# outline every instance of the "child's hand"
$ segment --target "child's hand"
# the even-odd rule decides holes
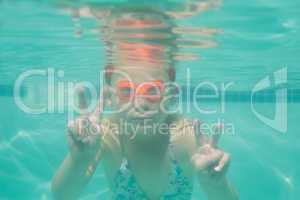
[[[229,154],[224,152],[217,147],[218,142],[221,135],[220,131],[218,130],[223,127],[217,127],[216,129],[216,133],[212,134],[210,137],[200,132],[199,135],[199,143],[200,145],[197,151],[192,157],[192,162],[198,174],[203,181],[217,181],[224,177],[228,168],[230,162],[230,158]]]
[[[92,159],[96,158],[101,149],[102,130],[101,129],[100,116],[101,110],[99,105],[96,110],[92,113],[81,114],[76,120],[72,121],[68,124],[68,142],[70,147],[70,151],[72,158],[81,160]],[[86,112],[87,104],[87,100],[85,94],[85,90],[81,87],[77,92],[79,100],[79,107],[82,113]]]

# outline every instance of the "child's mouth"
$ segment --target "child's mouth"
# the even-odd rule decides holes
[[[152,116],[140,116],[138,117],[129,117],[128,119],[132,122],[136,124],[145,124],[153,122],[154,117]]]
[[[153,119],[153,117],[137,117],[129,119],[135,122],[148,121],[149,119],[149,121]]]

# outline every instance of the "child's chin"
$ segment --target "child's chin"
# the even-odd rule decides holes
[[[146,118],[133,118],[129,119],[130,123],[134,124],[143,125],[153,125],[157,124],[156,125],[160,124],[164,122],[164,118],[160,116],[156,116],[158,115],[152,117]]]

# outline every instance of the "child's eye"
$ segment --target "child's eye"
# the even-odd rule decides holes
[[[158,87],[152,87],[148,89],[147,94],[150,95],[159,95],[160,93],[160,91]]]

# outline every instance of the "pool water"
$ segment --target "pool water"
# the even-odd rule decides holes
[[[195,109],[188,110],[189,102],[198,100],[185,95],[182,102],[185,109],[185,116],[212,123],[220,118],[223,122],[234,126],[234,134],[226,134],[221,140],[220,146],[232,155],[232,161],[228,176],[240,194],[240,199],[247,200],[253,199],[296,200],[300,194],[300,140],[297,123],[300,117],[300,71],[298,66],[300,47],[300,16],[299,12],[300,2],[291,0],[284,1],[276,0],[256,0],[244,1],[232,0],[191,18],[176,21],[181,27],[200,27],[219,32],[205,39],[213,48],[200,47],[183,49],[198,59],[178,61],[177,80],[185,90],[189,83],[194,90],[200,81],[208,81],[220,89],[223,84],[232,83],[225,96],[226,100],[224,106],[219,99],[203,99],[198,102],[204,110],[215,109],[215,114],[198,113]],[[51,199],[50,186],[52,177],[68,150],[67,142],[65,136],[68,114],[64,109],[67,105],[42,114],[29,114],[23,111],[16,102],[15,89],[16,80],[26,71],[35,69],[46,73],[49,68],[56,73],[54,88],[58,90],[59,83],[89,81],[99,87],[98,71],[105,65],[105,48],[99,33],[98,21],[87,17],[75,20],[55,1],[30,1],[0,0],[0,187],[0,200]],[[48,101],[46,87],[49,82],[44,76],[36,76],[25,80],[21,86],[20,98],[28,105],[32,105],[36,108],[42,108]],[[104,199],[110,194],[100,165],[81,198],[85,200]],[[270,86],[268,90],[251,100],[251,92],[264,78],[269,77],[272,83],[276,80],[276,72],[287,73],[286,83],[282,87]],[[193,199],[205,199],[200,189],[195,184]],[[275,112],[278,105],[286,106],[287,114]],[[271,119],[280,114],[280,120],[270,124],[264,118]],[[280,99],[276,99],[279,89],[287,93],[281,93]],[[78,30],[83,31],[78,36]],[[281,80],[286,77],[283,73]]]

